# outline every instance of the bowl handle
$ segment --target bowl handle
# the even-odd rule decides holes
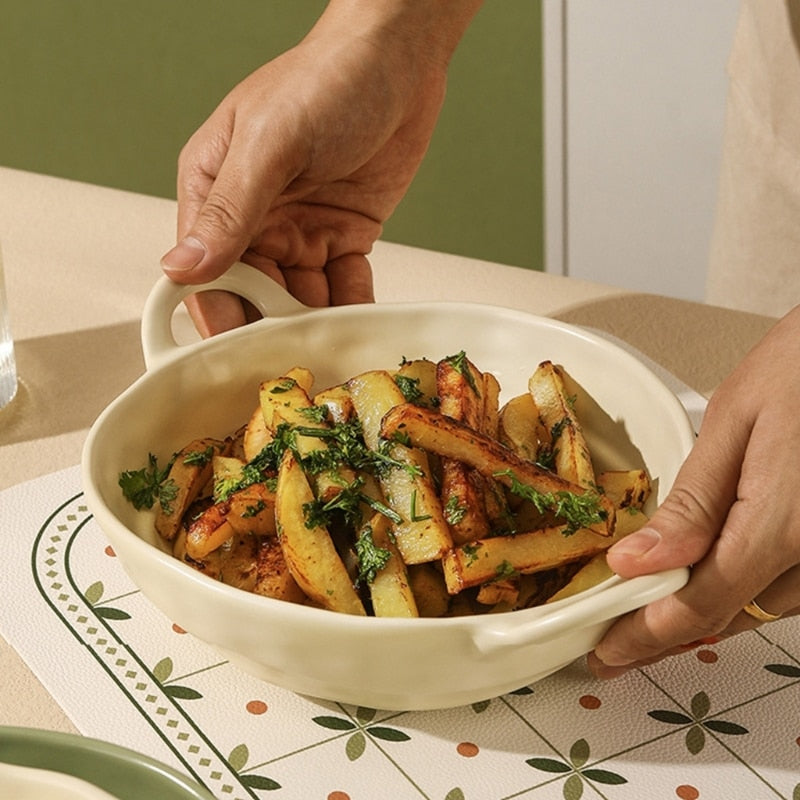
[[[506,615],[505,625],[485,628],[476,627],[472,632],[473,643],[480,653],[490,654],[514,647],[536,643],[544,643],[572,630],[588,627],[607,621],[666,596],[679,589],[688,581],[689,569],[682,567],[651,575],[639,576],[631,579],[613,578],[614,584],[598,593],[589,593],[585,598],[578,594],[572,600],[564,600],[561,608],[517,625],[513,619],[516,611]],[[484,616],[484,622],[490,621]]]
[[[181,350],[174,337],[171,324],[174,311],[187,296],[198,292],[210,290],[227,290],[250,301],[264,317],[285,317],[309,311],[308,307],[298,301],[276,282],[254,267],[238,262],[216,280],[200,285],[190,285],[178,284],[163,275],[155,284],[147,298],[143,310],[141,332],[142,346],[146,366],[149,370]]]

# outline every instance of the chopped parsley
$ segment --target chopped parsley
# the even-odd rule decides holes
[[[172,513],[172,504],[177,496],[178,488],[172,479],[168,477],[174,458],[162,469],[159,469],[156,456],[150,453],[148,457],[148,467],[138,470],[125,471],[119,474],[118,483],[126,499],[138,510],[150,509],[157,501],[165,514]]]
[[[552,511],[556,517],[566,520],[567,525],[562,532],[565,536],[574,534],[578,530],[601,522],[607,518],[607,514],[600,504],[600,495],[590,491],[580,494],[565,491],[549,492],[544,493],[520,482],[510,469],[496,473],[495,477],[506,476],[511,479],[510,492],[532,503],[539,512]]]
[[[445,358],[444,361],[448,363],[454,370],[464,377],[467,383],[476,395],[480,395],[480,392],[476,384],[474,376],[470,368],[470,364],[464,350],[456,354]]]
[[[451,525],[457,525],[464,519],[467,509],[466,505],[460,503],[458,498],[454,495],[451,495],[448,499],[444,506],[444,512],[446,521]]]
[[[357,586],[364,582],[371,585],[374,581],[378,572],[385,567],[392,555],[390,550],[376,546],[373,537],[372,527],[368,525],[363,528],[355,542],[355,549],[358,560],[358,574],[356,582]]]
[[[201,451],[191,451],[185,454],[183,459],[183,463],[188,466],[194,465],[202,467],[211,461],[216,451],[212,444]]]
[[[401,391],[406,401],[418,405],[423,405],[425,397],[419,386],[420,381],[416,378],[411,378],[407,376],[396,374],[393,379],[395,383]]]

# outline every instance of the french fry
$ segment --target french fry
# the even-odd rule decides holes
[[[321,391],[314,396],[313,401],[314,405],[320,407],[325,406],[328,411],[327,420],[334,424],[347,422],[355,416],[355,410],[352,403],[352,399],[347,389],[344,385],[337,385]]]
[[[505,606],[512,608],[519,598],[520,586],[518,578],[513,577],[511,578],[499,579],[482,584],[476,597],[476,601],[482,605],[490,605],[494,606],[501,603]]]
[[[315,499],[301,466],[291,451],[287,450],[282,458],[279,470],[275,506],[278,535],[287,566],[294,579],[308,597],[315,603],[327,609],[357,615],[366,615],[365,610],[327,529],[319,525],[308,527],[305,516],[304,507]]]
[[[646,471],[642,469],[634,470],[622,470],[606,471],[598,475],[597,480],[598,485],[617,509],[632,508],[642,509],[650,496],[652,489],[650,480]]]
[[[438,401],[436,371],[436,362],[425,359],[418,359],[414,360],[405,360],[393,374],[393,378],[400,387],[407,401],[423,405],[430,406]]]
[[[392,539],[390,520],[381,514],[375,514],[360,533],[371,537],[373,547],[390,554],[383,568],[379,569],[369,584],[370,596],[375,616],[380,617],[399,617],[414,618],[419,616],[415,598],[410,585],[406,567],[399,552]]]
[[[484,505],[484,486],[479,477],[474,475],[474,470],[460,460],[444,457],[441,464],[442,469],[440,497],[455,545],[476,540],[489,534],[490,526]],[[436,380],[440,413],[463,423],[474,429],[483,429],[484,418],[483,374],[461,353],[456,356],[439,361],[436,366]]]
[[[467,463],[484,475],[495,479],[511,488],[515,481],[541,494],[568,495],[585,498],[595,504],[598,519],[588,526],[593,532],[608,536],[613,532],[614,506],[609,500],[593,491],[569,482],[557,475],[519,457],[496,441],[466,426],[439,413],[406,404],[395,406],[385,414],[381,426],[381,436],[388,439],[396,435],[406,435],[411,443],[420,448]]]
[[[387,454],[400,465],[381,472],[379,479],[386,500],[400,518],[394,529],[396,543],[407,565],[437,560],[452,547],[452,540],[431,475],[427,455],[421,450],[396,443],[389,443]],[[352,378],[347,384],[362,427],[365,443],[373,451],[381,451],[381,420],[386,412],[406,399],[387,371],[372,371]]]
[[[307,596],[297,583],[289,570],[284,557],[281,544],[277,537],[263,537],[260,543],[256,564],[256,578],[252,591],[257,594],[300,604],[307,602]]]
[[[313,435],[313,430],[326,430],[330,427],[327,422],[320,419],[313,404],[305,390],[295,378],[285,376],[278,379],[262,382],[259,393],[261,406],[266,424],[275,432],[283,422],[295,429],[295,445],[301,457],[306,457],[315,452],[326,451],[329,447],[324,438]],[[345,465],[339,465],[323,470],[314,476],[315,493],[320,499],[328,500],[337,495],[342,488],[355,480],[355,472]],[[300,433],[301,429],[312,433]]]
[[[537,408],[529,393],[516,396],[508,401],[500,411],[498,438],[500,442],[510,449],[518,456],[526,461],[537,462],[540,441],[549,441],[549,437],[539,417]]]
[[[565,535],[563,526],[550,528],[514,535],[493,537],[453,548],[443,559],[445,582],[450,593],[454,594],[470,587],[520,574],[524,575],[539,572],[593,556],[606,550],[630,531],[626,526],[621,524],[612,536],[602,536],[586,528],[580,529],[569,535]]]
[[[410,565],[407,570],[410,584],[417,606],[420,617],[441,617],[447,614],[451,598],[447,590],[441,571],[431,563],[426,563],[415,565]]]
[[[176,456],[170,469],[168,479],[175,486],[175,496],[166,506],[159,504],[156,509],[155,529],[167,541],[174,539],[186,511],[198,496],[212,475],[212,455],[224,453],[227,445],[224,441],[210,438],[200,438],[189,443]]]
[[[245,428],[243,436],[243,448],[246,461],[252,461],[274,438],[272,433],[267,426],[264,417],[260,404],[253,412]]]
[[[528,386],[529,392],[536,406],[543,426],[550,432],[551,440],[550,445],[555,472],[570,482],[589,488],[596,486],[595,475],[590,453],[579,421],[574,409],[574,400],[567,393],[561,368],[549,361],[544,361],[537,368],[529,380]]]

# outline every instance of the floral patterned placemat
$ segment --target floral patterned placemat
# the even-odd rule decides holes
[[[800,799],[800,622],[786,620],[606,683],[593,680],[580,661],[531,687],[480,704],[437,712],[389,712],[309,699],[255,680],[171,623],[145,599],[127,577],[83,501],[77,467],[0,493],[3,535],[0,539],[0,577],[3,589],[0,629],[83,733],[129,747],[175,766],[206,785],[220,800],[258,798],[317,800],[575,800],[579,798],[712,800]]]

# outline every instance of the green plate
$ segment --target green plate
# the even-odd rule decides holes
[[[81,779],[100,788],[122,800],[214,800],[213,796],[203,787],[164,764],[128,749],[98,740],[81,736],[27,728],[0,726],[0,762],[61,772]]]

